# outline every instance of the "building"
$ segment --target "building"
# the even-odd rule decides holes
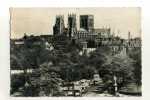
[[[111,29],[109,28],[98,28],[94,29],[94,32],[97,33],[99,38],[105,38],[103,37],[108,38],[111,36]]]
[[[94,28],[94,16],[92,15],[80,15],[80,28],[82,28],[88,31],[88,32],[92,32]]]
[[[138,38],[133,38],[132,39],[131,34],[132,33],[128,32],[128,41],[127,39],[128,45],[127,43],[128,48],[132,49],[135,48],[140,48],[141,46],[141,39],[137,37]]]
[[[70,38],[74,36],[74,34],[77,30],[76,17],[76,15],[74,14],[69,14],[68,17],[68,34]]]
[[[27,40],[31,40],[35,41],[32,43],[34,44],[39,42],[34,42],[40,38],[45,42],[46,42],[47,47],[49,46],[53,46],[56,51],[59,51],[55,54],[62,54],[67,50],[65,50],[67,42],[76,41],[74,42],[80,43],[83,49],[83,53],[85,51],[87,51],[87,53],[94,51],[97,47],[109,46],[114,51],[114,55],[115,54],[120,51],[124,49],[122,48],[127,48],[131,49],[136,48],[140,48],[141,46],[141,39],[138,38],[132,39],[130,35],[130,31],[128,34],[128,39],[126,40],[119,37],[117,37],[111,34],[111,29],[109,28],[94,28],[94,16],[92,15],[80,15],[80,28],[81,29],[77,30],[77,25],[76,14],[69,14],[68,17],[68,23],[66,29],[65,27],[64,20],[64,16],[62,15],[57,15],[55,24],[53,27],[53,35],[46,35],[36,36],[36,38],[32,36],[31,35],[29,39],[28,35],[23,38]],[[11,42],[12,44],[16,44],[19,46],[20,46],[24,45],[24,41],[23,39],[19,40],[21,39],[17,40],[12,40]]]
[[[133,38],[129,40],[128,41],[127,46],[128,50],[136,49],[141,48],[142,44],[141,43],[141,39],[139,38]]]
[[[64,16],[63,15],[59,15],[57,16],[56,17],[56,21],[54,26],[53,27],[53,33],[54,35],[58,35],[63,34],[65,29],[64,20]]]

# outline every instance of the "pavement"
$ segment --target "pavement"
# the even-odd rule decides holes
[[[109,97],[113,97],[113,95],[102,93],[100,94],[92,92],[87,92],[87,93],[82,95],[84,98],[84,96],[87,97],[97,97],[95,96],[100,97],[105,97],[105,96]]]

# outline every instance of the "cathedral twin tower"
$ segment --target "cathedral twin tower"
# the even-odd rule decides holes
[[[64,16],[62,15],[57,15],[56,18],[55,24],[53,28],[53,31],[54,35],[60,35],[58,34],[68,33],[66,34],[70,37],[72,37],[74,32],[77,32],[77,23],[76,14],[69,14],[68,17],[68,25],[66,29],[65,27],[64,20]],[[92,15],[80,15],[80,29],[82,29],[86,31],[90,32],[94,30],[94,16]]]

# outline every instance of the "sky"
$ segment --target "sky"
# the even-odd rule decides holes
[[[128,33],[130,30],[131,36],[132,37],[141,37],[141,9],[137,7],[102,7],[98,8],[10,8],[10,12],[11,18],[10,22],[11,38],[22,38],[24,35],[24,33],[27,33],[27,35],[36,35],[53,34],[53,26],[55,23],[56,14],[57,15],[64,15],[65,26],[67,27],[67,18],[68,14],[72,14],[72,13],[76,14],[77,18],[77,29],[79,29],[79,16],[82,15],[86,14],[90,14],[94,15],[94,27],[97,28],[104,28],[109,27],[111,28],[111,32],[114,32],[116,36],[117,35],[123,38],[127,38],[128,37]]]

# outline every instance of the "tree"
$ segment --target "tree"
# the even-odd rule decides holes
[[[109,56],[111,56],[111,52],[112,53],[110,48],[108,47],[99,47],[101,48],[97,48],[94,52],[91,52],[88,62],[88,63],[90,66],[94,66],[97,70],[101,69],[102,66],[106,61],[107,60],[109,59]]]
[[[133,74],[134,69],[133,64],[134,64],[134,60],[130,58],[127,56],[118,55],[114,55],[110,60],[110,57],[108,61],[107,59],[107,61],[103,66],[104,70],[108,71],[108,74],[113,75],[111,76],[115,75],[117,77],[118,81],[118,83],[122,85],[126,83],[132,82],[134,78],[133,76],[134,72]]]
[[[23,74],[15,75],[16,74],[12,75],[11,76],[11,88],[10,93],[12,94],[19,90],[19,88],[24,86],[25,82],[25,78]]]
[[[43,95],[48,96],[52,96],[56,93],[59,92],[59,86],[62,81],[59,77],[58,70],[59,69],[57,69],[50,64],[49,63],[45,63],[43,64],[38,68],[40,69],[35,70],[35,71],[31,77],[30,75],[30,80],[31,84],[30,82],[31,85],[37,93],[35,94],[38,96],[40,95],[41,96],[42,91],[43,93],[42,97]]]
[[[11,68],[24,70],[23,77],[24,75],[24,80],[25,82],[23,83],[28,83],[29,85],[31,83],[29,79],[31,75],[28,73],[27,72],[28,68],[29,69],[39,70],[37,69],[39,68],[41,64],[48,62],[50,62],[53,58],[54,60],[53,54],[52,56],[52,51],[46,49],[45,45],[45,41],[38,37],[31,36],[31,37],[24,38],[24,44],[20,45],[14,45],[11,50],[11,59],[10,57],[11,64]],[[28,96],[28,95],[37,95],[33,93],[31,93],[33,94],[29,93],[31,94],[24,94]],[[30,87],[31,89],[30,90],[34,89],[37,87],[33,87],[30,85],[32,87]],[[27,90],[26,90],[26,91],[30,92]]]
[[[137,86],[137,88],[141,86],[142,82],[141,83],[142,77],[142,71],[141,58],[141,46],[140,48],[136,48],[129,51],[128,55],[133,59],[134,59],[135,63],[134,64],[134,76],[135,82]]]

